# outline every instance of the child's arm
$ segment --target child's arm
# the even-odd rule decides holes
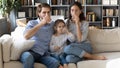
[[[74,42],[75,41],[75,37],[70,31],[68,34],[67,32],[67,37],[70,42]]]
[[[55,41],[53,35],[50,43],[50,51],[53,52],[54,52],[60,49],[60,47],[59,46],[54,44]]]
[[[74,42],[75,40],[75,36],[70,32],[69,31],[66,26],[65,28],[64,26],[64,33],[68,34],[67,35],[67,39],[71,42]]]

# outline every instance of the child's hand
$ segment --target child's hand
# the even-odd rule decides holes
[[[58,46],[54,46],[54,50],[57,51],[61,48]]]
[[[64,27],[63,29],[63,33],[69,33],[68,29],[66,28],[68,27]]]

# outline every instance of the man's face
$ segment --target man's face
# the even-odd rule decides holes
[[[41,12],[39,12],[39,16],[42,20],[45,16],[50,16],[50,8],[44,7],[43,6]]]

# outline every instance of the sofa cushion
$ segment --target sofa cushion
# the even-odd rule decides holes
[[[74,63],[69,63],[68,66],[68,68],[77,68],[76,64]]]
[[[34,68],[47,68],[44,64],[38,63],[34,63]]]
[[[115,58],[117,59],[113,59],[108,62],[107,61],[106,68],[120,68],[120,58]]]
[[[107,60],[103,60],[105,61],[101,60],[88,60],[86,61],[81,61],[77,63],[77,68],[106,68],[106,63],[109,61]]]
[[[88,35],[88,39],[89,39],[91,43],[93,48],[93,52],[99,52],[112,51],[120,51],[120,44],[119,46],[120,42],[120,28],[116,28],[114,29],[89,29]]]
[[[9,61],[11,62],[4,63],[4,68],[23,68],[23,64],[21,62],[17,61]],[[35,63],[34,66],[34,68],[48,68],[46,66],[40,63]]]
[[[10,35],[6,34],[4,34],[1,38],[2,42],[2,46],[3,54],[3,61],[5,62],[9,62],[10,60],[10,50],[12,43],[12,37]]]
[[[31,49],[34,43],[34,40],[25,40],[21,39],[23,40],[13,40],[13,44],[11,48],[11,60],[18,60],[22,52],[23,52],[30,49],[30,47]]]

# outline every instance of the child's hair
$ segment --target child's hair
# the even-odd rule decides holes
[[[64,21],[62,19],[58,19],[55,21],[54,28],[54,35],[57,31],[57,27],[59,23],[62,23],[66,25]]]

